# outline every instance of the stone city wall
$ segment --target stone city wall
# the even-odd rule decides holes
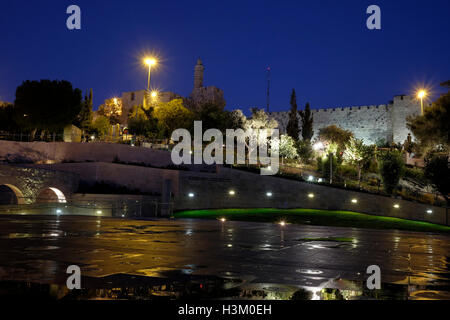
[[[393,102],[387,105],[354,106],[350,107],[326,108],[312,109],[313,121],[314,138],[317,137],[320,129],[331,125],[335,125],[344,129],[352,131],[357,139],[363,139],[366,144],[374,144],[381,140],[388,142],[403,143],[406,139],[409,132],[406,126],[406,119],[410,116],[420,114],[420,103],[414,97],[403,96],[395,96]],[[285,133],[289,118],[289,111],[273,112],[269,115],[279,123],[280,133]],[[298,113],[299,126],[301,129],[300,115]]]

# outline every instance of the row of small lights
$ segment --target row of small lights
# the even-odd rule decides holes
[[[353,204],[357,204],[358,202],[359,201],[355,198],[351,199],[351,201]],[[233,196],[236,194],[234,190],[230,190],[229,193],[229,195]],[[308,198],[313,198],[316,196],[312,193],[308,193]],[[273,193],[271,192],[267,192],[266,195],[268,197],[272,197],[273,195]],[[395,209],[399,209],[400,207],[400,205],[398,204],[394,204],[393,206]],[[194,193],[190,193],[187,195],[191,198],[195,197],[195,195]],[[426,213],[431,214],[434,212],[430,209],[427,209]]]

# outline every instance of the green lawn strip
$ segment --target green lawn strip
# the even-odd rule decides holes
[[[174,217],[181,218],[189,218],[218,219],[224,217],[229,220],[263,222],[276,222],[284,220],[288,223],[330,226],[382,229],[395,229],[428,232],[439,232],[450,233],[450,227],[426,222],[416,221],[390,217],[370,215],[356,212],[309,209],[281,209],[263,208],[261,209],[224,209],[202,210],[193,210],[176,212]]]

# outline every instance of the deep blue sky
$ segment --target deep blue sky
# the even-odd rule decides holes
[[[450,0],[386,0],[244,1],[154,1],[42,0],[38,1],[2,0],[0,11],[0,100],[13,101],[16,87],[25,79],[66,79],[82,90],[93,88],[95,107],[105,99],[125,92],[146,88],[146,71],[139,61],[145,51],[157,52],[162,60],[160,68],[152,73],[152,83],[162,89],[188,95],[192,88],[192,73],[197,57],[201,57],[206,67],[205,84],[218,86],[224,90],[228,109],[240,107],[246,110],[253,105],[266,106],[266,66],[272,68],[271,110],[288,109],[291,89],[296,88],[299,106],[309,101],[313,108],[387,103],[395,94],[411,94],[417,85],[423,83],[433,86],[435,93],[441,92],[438,83],[450,79]],[[80,5],[82,13],[82,31],[69,31],[66,27],[66,7],[71,4]],[[380,5],[382,15],[382,31],[371,31],[366,28],[366,8],[372,4]]]

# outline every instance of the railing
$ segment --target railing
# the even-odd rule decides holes
[[[116,143],[125,144],[137,147],[141,147],[164,150],[171,150],[171,145],[169,145],[165,139],[149,139],[137,137],[129,134],[127,135],[107,135],[85,134],[81,136],[76,134],[36,134],[33,138],[30,133],[14,133],[0,132],[0,140],[23,142],[61,142],[65,141],[85,143],[100,142]]]
[[[42,215],[81,215],[86,216],[109,217],[134,218],[157,217],[167,217],[172,216],[174,206],[173,202],[165,203],[158,202],[157,200],[139,200],[126,199],[122,200],[79,201],[59,202],[47,202],[27,204],[20,204],[0,205],[0,214]]]

